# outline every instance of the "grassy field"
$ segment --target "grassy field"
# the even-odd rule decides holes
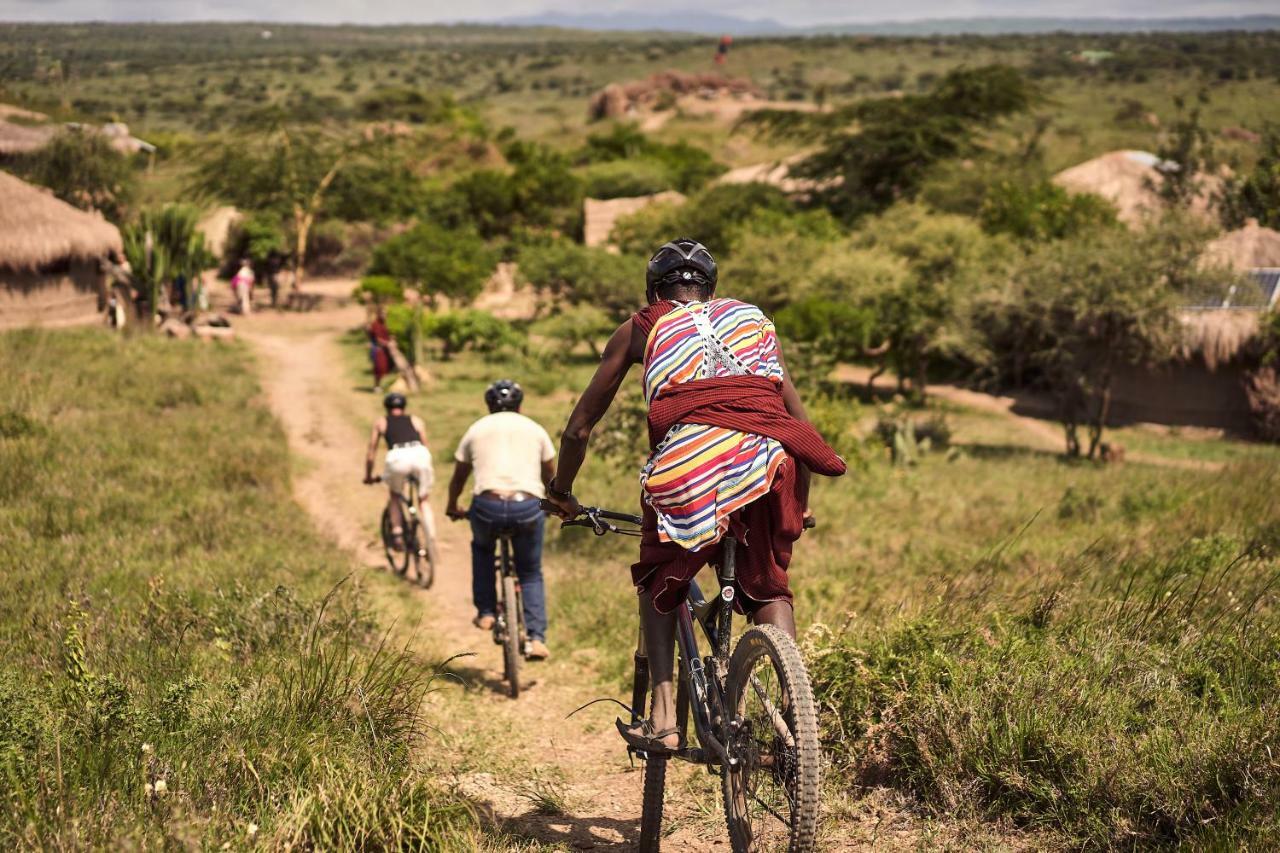
[[[1171,844],[1262,849],[1280,825],[1280,736],[1272,723],[1280,690],[1280,613],[1277,608],[1280,459],[1273,447],[1152,430],[1127,430],[1152,457],[1226,460],[1224,471],[1067,463],[1052,453],[1033,449],[1011,420],[936,403],[950,421],[955,443],[908,468],[893,467],[877,445],[862,449],[862,463],[840,480],[818,482],[813,502],[821,526],[799,545],[792,572],[799,620],[824,709],[824,731],[833,764],[829,801],[884,786],[906,794],[926,816],[1006,821],[1053,847],[1144,847]],[[557,644],[589,650],[604,687],[623,694],[634,633],[626,545],[572,531],[550,534],[549,555],[562,574],[550,597]],[[463,358],[431,364],[437,383],[414,404],[429,413],[443,478],[455,440],[479,411],[484,385],[508,375],[525,383],[529,412],[555,435],[592,365],[573,361],[550,376],[538,360]],[[638,460],[590,458],[575,490],[589,503],[634,510]],[[355,338],[349,350],[352,373],[363,367]],[[850,399],[854,421],[875,411]]]
[[[0,337],[0,367],[9,378],[0,391],[0,559],[7,580],[0,601],[0,837],[8,848],[311,848],[469,847],[477,821],[470,806],[438,785],[414,751],[428,727],[418,710],[433,666],[383,642],[386,637],[350,580],[350,558],[322,540],[289,495],[288,455],[278,426],[258,403],[244,350],[84,332],[13,332]]]

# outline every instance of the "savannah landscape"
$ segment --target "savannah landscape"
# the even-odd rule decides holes
[[[671,236],[694,235],[721,260],[720,293],[756,302],[774,318],[813,423],[851,464],[847,476],[814,482],[815,529],[801,540],[791,572],[801,644],[819,702],[824,759],[819,850],[1273,849],[1280,834],[1280,400],[1280,323],[1251,278],[1204,258],[1211,242],[1249,222],[1280,229],[1280,32],[740,37],[717,65],[714,37],[490,26],[113,25],[0,24],[0,119],[49,136],[38,151],[0,155],[1,168],[119,226],[138,304],[124,330],[23,328],[0,332],[0,734],[0,837],[11,848],[629,850],[637,833],[640,783],[603,704],[566,716],[597,696],[626,697],[637,632],[628,543],[549,525],[546,557],[553,659],[532,667],[519,701],[502,693],[498,650],[471,624],[467,534],[440,514],[453,451],[494,378],[520,381],[528,414],[557,436],[614,326],[641,305],[646,255]],[[364,325],[376,304],[422,381],[409,403],[428,423],[443,564],[430,591],[385,572],[377,527],[383,492],[359,485],[362,446],[382,397],[371,392]],[[1121,372],[1165,378],[1185,364],[1234,365],[1251,390],[1249,419],[1231,427],[1145,422],[1111,407]],[[638,470],[646,451],[639,387],[628,387],[602,425],[575,490],[587,503],[636,512]],[[728,850],[718,784],[690,768],[668,781],[667,850]],[[1139,215],[1050,180],[1065,169],[1115,151],[1150,151],[1158,164]],[[209,315],[228,314],[234,335],[211,342],[156,330],[182,313],[165,304],[168,279],[205,270]],[[243,257],[280,281],[280,306],[235,316],[224,279]],[[679,192],[619,217],[603,245],[585,245],[584,199],[632,198]],[[1248,330],[1229,340],[1186,312],[1233,301],[1248,311]],[[70,123],[121,122],[156,149],[124,154]],[[194,223],[231,206],[238,212],[219,248]]]

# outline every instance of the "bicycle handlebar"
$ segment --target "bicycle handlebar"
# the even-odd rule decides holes
[[[579,515],[574,519],[562,521],[562,527],[578,526],[591,528],[598,536],[607,533],[615,533],[625,535],[640,535],[640,530],[621,528],[610,522],[616,521],[637,527],[642,526],[643,520],[640,516],[601,509],[596,507],[582,506]],[[544,500],[541,507],[547,511],[552,511],[552,506],[549,502]]]

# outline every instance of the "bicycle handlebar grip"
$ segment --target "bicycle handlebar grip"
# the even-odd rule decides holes
[[[817,525],[816,518],[813,516],[809,516],[804,519],[803,524],[803,529],[814,529]]]

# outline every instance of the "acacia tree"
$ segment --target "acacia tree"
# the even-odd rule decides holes
[[[980,68],[953,70],[928,93],[860,101],[830,112],[758,111],[745,118],[746,124],[776,138],[786,138],[818,145],[816,151],[790,168],[790,175],[815,181],[814,198],[841,218],[852,219],[913,197],[935,163],[975,152],[977,136],[999,118],[1025,111],[1039,100],[1039,91],[1016,70],[1008,66],[994,65]]]
[[[1111,412],[1114,379],[1119,369],[1157,363],[1172,354],[1181,334],[1178,313],[1181,294],[1195,286],[1195,260],[1202,249],[1201,240],[1188,238],[1187,228],[1171,222],[1138,235],[1111,229],[1092,231],[1078,238],[1051,242],[1029,255],[1014,274],[1012,288],[1001,307],[1006,328],[1015,328],[1042,386],[1054,395],[1065,434],[1067,456],[1097,457]],[[1079,437],[1082,425],[1087,431],[1086,442]]]
[[[290,222],[294,246],[294,290],[299,290],[303,279],[309,231],[324,208],[327,192],[340,172],[349,164],[357,153],[359,144],[313,128],[292,128],[274,119],[263,129],[250,128],[237,133],[236,137],[213,146],[195,171],[192,188],[198,193],[216,198],[245,210],[271,212]]]

